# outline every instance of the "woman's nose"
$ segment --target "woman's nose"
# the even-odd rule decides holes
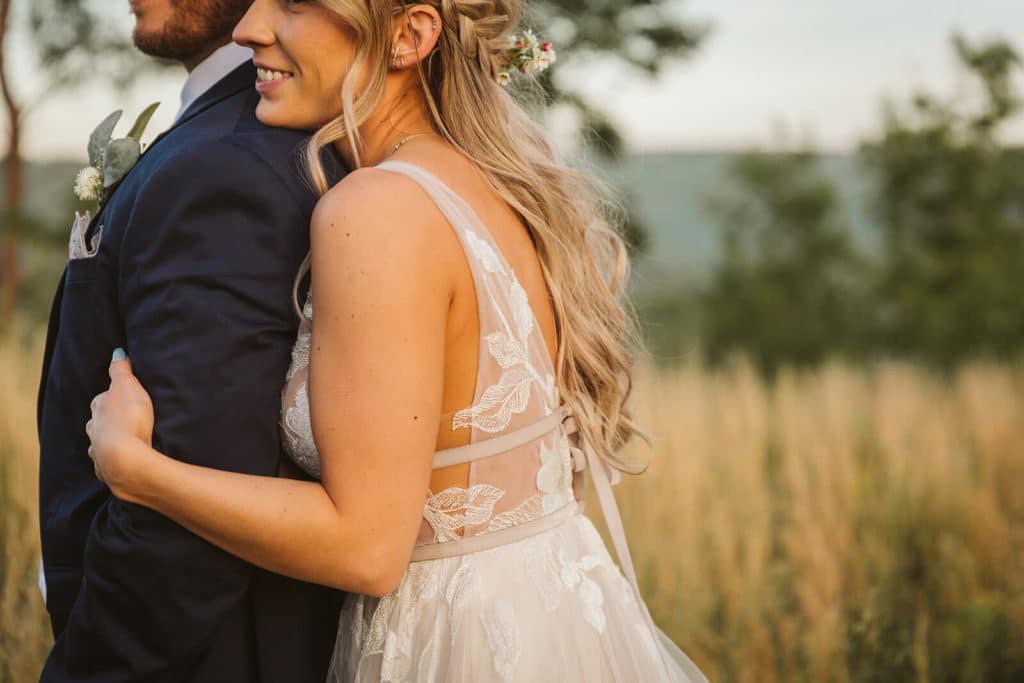
[[[235,28],[232,35],[233,40],[240,45],[251,48],[263,47],[273,44],[276,40],[269,20],[274,0],[255,0]]]

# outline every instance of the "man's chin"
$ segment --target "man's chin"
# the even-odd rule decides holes
[[[138,24],[133,32],[133,43],[139,51],[149,56],[160,59],[182,62],[187,62],[196,54],[202,51],[202,46],[197,47],[190,41],[170,36],[163,30],[147,30]]]
[[[141,21],[138,21],[132,35],[133,43],[137,49],[147,55],[158,58],[169,59],[173,59],[173,56],[166,54],[166,41],[160,31],[155,31],[147,29],[143,26]]]

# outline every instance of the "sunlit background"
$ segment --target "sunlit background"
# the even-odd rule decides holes
[[[1017,0],[758,0],[537,0],[531,23],[560,50],[559,62],[545,80],[555,103],[542,116],[563,156],[604,176],[619,190],[636,266],[630,289],[649,347],[638,384],[637,410],[657,439],[654,450],[633,453],[651,462],[651,474],[623,484],[619,493],[645,593],[660,624],[705,669],[712,681],[972,681],[994,683],[1024,680],[1024,275],[1024,4]],[[0,301],[0,682],[33,680],[49,642],[35,580],[37,561],[34,401],[47,308],[65,261],[74,172],[84,164],[88,134],[112,109],[124,109],[129,120],[151,102],[161,102],[146,139],[171,125],[185,71],[140,58],[124,48],[133,22],[122,0],[0,0],[3,24],[3,107]]]

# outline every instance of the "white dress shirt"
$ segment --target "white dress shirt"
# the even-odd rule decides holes
[[[253,51],[232,42],[220,47],[192,70],[184,84],[181,94],[181,106],[175,118],[176,123],[181,116],[194,102],[214,85],[238,67],[247,61],[251,61],[253,57]]]
[[[214,85],[244,63],[253,59],[253,50],[238,45],[232,42],[219,48],[193,69],[185,81],[180,97],[181,103],[179,111],[175,118],[175,123],[191,105]],[[40,560],[39,577],[39,587],[45,604],[47,592],[43,564]]]

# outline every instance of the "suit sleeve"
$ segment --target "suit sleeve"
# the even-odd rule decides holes
[[[169,456],[198,465],[258,475],[275,475],[281,453],[278,427],[281,392],[298,321],[291,305],[292,282],[308,247],[308,221],[314,198],[291,190],[260,157],[233,144],[221,142],[169,162],[146,183],[133,210],[120,248],[118,293],[128,351],[138,378],[151,394],[155,411],[154,447]],[[106,681],[155,680],[205,656],[223,622],[238,618],[254,568],[208,543],[154,511],[112,498],[94,518],[85,552],[85,576],[66,631],[57,645],[70,670]]]

